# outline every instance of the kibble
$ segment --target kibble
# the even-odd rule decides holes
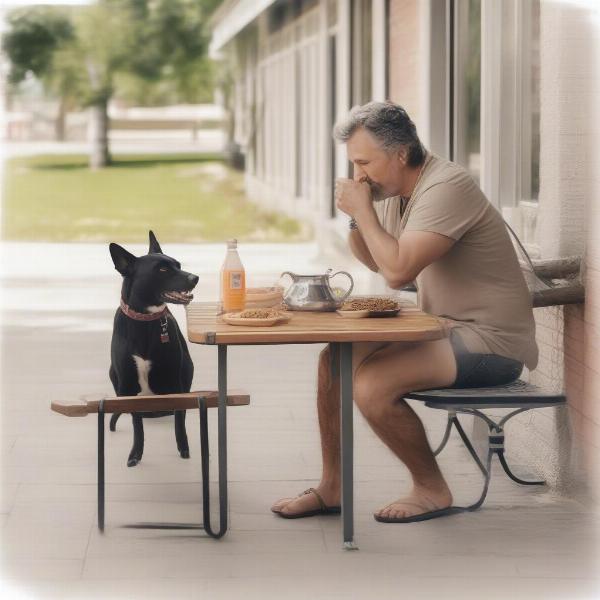
[[[348,311],[353,311],[364,310],[375,311],[398,310],[398,303],[390,298],[384,298],[374,297],[372,298],[354,298],[343,303],[341,310]]]
[[[269,319],[276,318],[281,316],[279,311],[269,308],[256,308],[252,309],[247,309],[243,311],[238,314],[238,318]]]

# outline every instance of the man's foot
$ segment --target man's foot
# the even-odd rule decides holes
[[[452,495],[447,487],[446,489],[438,492],[415,490],[410,494],[386,506],[375,513],[374,515],[377,520],[390,521],[397,519],[413,519],[417,520],[420,515],[424,516],[428,513],[433,513],[433,516],[438,516],[437,512],[450,507],[452,503]]]
[[[311,516],[319,514],[339,514],[340,496],[319,486],[318,488],[310,488],[298,496],[293,498],[283,498],[274,503],[271,508],[272,512],[286,518],[291,518],[303,516]]]

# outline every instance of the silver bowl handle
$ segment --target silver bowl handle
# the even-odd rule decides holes
[[[279,284],[281,280],[281,278],[285,276],[285,275],[289,275],[290,276],[292,280],[292,284],[294,283],[297,277],[294,273],[287,271],[281,273],[278,279],[277,284]],[[285,289],[284,290],[284,294],[288,292],[290,286],[289,286]]]
[[[341,274],[345,275],[349,278],[350,282],[350,287],[343,297],[339,299],[336,298],[336,301],[341,303],[342,302],[349,296],[353,289],[354,283],[352,276],[347,272],[345,271],[339,271],[329,276],[332,280],[336,275]]]

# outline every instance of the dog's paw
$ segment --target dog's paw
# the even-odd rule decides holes
[[[187,450],[180,450],[180,454],[181,458],[185,459],[189,459],[190,458],[190,454],[189,449],[185,449]]]

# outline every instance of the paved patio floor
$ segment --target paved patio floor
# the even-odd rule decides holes
[[[130,419],[122,417],[115,433],[107,432],[107,528],[103,535],[96,529],[96,421],[93,417],[70,419],[49,411],[50,401],[112,392],[107,374],[112,321],[120,286],[105,247],[83,244],[70,246],[5,244],[3,248],[2,426],[2,581],[13,597],[56,598],[205,598],[209,599],[334,598],[565,598],[598,598],[596,538],[598,518],[592,509],[546,490],[517,486],[496,472],[486,504],[481,511],[418,524],[387,525],[374,522],[371,512],[405,492],[409,484],[406,470],[375,437],[358,413],[355,417],[355,529],[359,552],[342,550],[339,517],[285,520],[270,514],[269,505],[280,496],[294,494],[316,483],[321,470],[315,404],[315,369],[320,345],[232,348],[229,353],[229,384],[250,391],[252,405],[229,410],[230,532],[218,542],[196,533],[123,529],[121,525],[139,520],[200,521],[200,474],[197,411],[189,411],[187,420],[192,456],[187,462],[177,457],[171,417],[145,421],[146,449],[142,463],[131,470],[125,465],[132,438]],[[309,246],[245,247],[242,255],[253,286],[270,283],[283,268],[322,270],[327,266]],[[454,437],[439,461],[459,504],[477,498],[482,479]],[[217,269],[224,254],[220,246],[164,248],[201,277],[198,299],[214,298]],[[194,345],[191,349],[196,368],[195,387],[216,387],[216,349]],[[440,439],[444,423],[443,414],[418,407],[432,441]],[[360,290],[369,284],[363,272],[356,272]],[[531,475],[526,465],[514,465],[518,474]],[[211,413],[212,444],[216,413]],[[212,474],[216,473],[216,456],[211,457]],[[183,309],[172,310],[183,321]]]

